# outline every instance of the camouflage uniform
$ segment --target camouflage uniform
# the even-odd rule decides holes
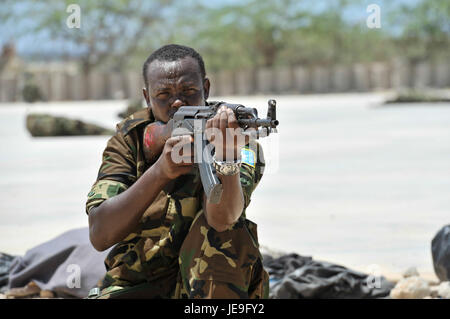
[[[136,230],[121,241],[111,250],[105,261],[107,272],[92,297],[97,298],[268,298],[268,276],[262,265],[262,257],[259,251],[256,224],[245,218],[245,209],[237,222],[224,232],[217,232],[207,224],[202,208],[203,189],[198,173],[191,173],[174,179],[163,189],[144,213]],[[133,114],[117,125],[117,133],[109,140],[103,155],[103,160],[97,179],[88,195],[86,206],[86,212],[110,198],[124,191],[134,183],[151,166],[144,160],[143,145],[143,129],[154,120],[151,110],[143,109]],[[240,178],[245,200],[245,208],[249,205],[251,194],[262,177],[264,165],[258,160],[254,166],[242,164]]]

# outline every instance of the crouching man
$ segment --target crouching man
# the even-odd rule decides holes
[[[259,250],[256,225],[246,218],[245,211],[250,202],[251,195],[261,178],[264,166],[260,146],[253,150],[241,143],[242,139],[209,139],[215,148],[215,158],[218,164],[225,160],[224,155],[231,150],[237,168],[233,174],[222,174],[217,169],[217,175],[224,187],[220,203],[213,204],[206,199],[199,176],[190,163],[174,161],[173,147],[192,143],[191,136],[168,137],[158,158],[154,162],[146,160],[144,149],[152,146],[152,136],[145,133],[147,125],[156,121],[167,123],[179,107],[190,105],[215,105],[207,100],[210,87],[202,58],[193,48],[177,45],[167,45],[153,52],[144,63],[143,72],[145,86],[143,93],[148,107],[133,114],[118,124],[116,134],[107,142],[97,179],[88,195],[86,210],[89,219],[90,239],[95,249],[102,251],[114,246],[105,260],[107,272],[96,288],[92,289],[89,298],[268,298],[268,276],[262,265],[262,258]],[[226,135],[224,130],[238,127],[234,113],[222,106],[213,118],[208,121],[207,126]],[[245,162],[241,162],[241,152],[245,155]]]

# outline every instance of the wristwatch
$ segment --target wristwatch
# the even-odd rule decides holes
[[[233,161],[220,161],[216,160],[215,155],[213,158],[213,167],[215,168],[216,172],[220,174],[225,176],[229,176],[234,175],[240,172],[241,161],[240,159]]]

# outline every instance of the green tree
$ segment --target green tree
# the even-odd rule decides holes
[[[423,0],[414,6],[402,5],[395,11],[393,17],[402,27],[402,31],[399,37],[396,37],[395,42],[398,48],[413,62],[417,62],[421,60],[431,60],[450,57],[450,2],[443,0]]]
[[[131,56],[143,45],[148,45],[158,38],[158,33],[152,30],[165,19],[165,14],[173,0],[157,0],[149,1],[127,0],[112,0],[100,1],[80,0],[76,1],[81,10],[81,28],[69,28],[66,23],[70,13],[65,10],[74,1],[68,0],[51,0],[43,2],[28,0],[20,0],[16,1],[6,0],[2,5],[2,16],[4,23],[19,20],[27,20],[22,29],[15,37],[20,37],[32,34],[46,34],[48,39],[60,45],[59,50],[69,54],[71,50],[76,49],[76,58],[80,61],[83,74],[87,77],[93,69],[105,64],[117,71],[121,71],[125,69]],[[85,81],[85,91],[88,97],[90,87],[88,81]]]

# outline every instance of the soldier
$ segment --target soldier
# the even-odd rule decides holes
[[[143,92],[148,107],[133,114],[118,124],[116,133],[108,142],[103,154],[103,159],[97,179],[88,195],[86,210],[89,218],[90,240],[97,250],[102,251],[114,245],[105,261],[107,272],[96,288],[92,289],[89,298],[268,298],[268,274],[263,268],[258,243],[256,225],[246,218],[245,211],[250,202],[251,195],[261,178],[264,165],[262,155],[252,161],[247,159],[252,157],[245,154],[246,161],[239,163],[242,150],[250,151],[237,139],[209,139],[215,148],[216,161],[225,160],[223,154],[232,150],[237,169],[233,175],[217,174],[223,186],[222,198],[218,204],[207,202],[199,176],[192,173],[192,163],[174,161],[172,152],[175,145],[182,146],[193,142],[190,136],[168,138],[158,159],[151,164],[144,158],[144,130],[147,125],[155,121],[167,122],[178,108],[185,105],[212,105],[207,100],[209,94],[210,82],[206,76],[203,58],[192,48],[173,44],[164,46],[152,53],[144,63],[143,74],[145,85]],[[225,134],[225,129],[238,127],[234,113],[227,108],[220,108],[214,118],[208,121],[207,126]]]

